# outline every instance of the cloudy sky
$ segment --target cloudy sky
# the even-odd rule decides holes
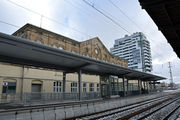
[[[171,62],[174,82],[180,83],[180,60],[173,51],[172,47],[167,43],[167,41],[163,35],[146,12],[145,10],[142,10],[138,0],[85,0],[96,8],[102,11],[118,23],[118,26],[91,7],[86,4],[83,0],[0,0],[0,32],[11,34],[26,23],[30,23],[37,26],[41,26],[41,27],[65,36],[69,37],[78,41],[83,41],[93,37],[99,37],[106,47],[109,49],[113,46],[114,40],[122,37],[126,34],[130,35],[135,32],[144,32],[151,44],[152,59],[153,65],[153,73],[166,77],[168,79],[164,82],[169,82],[169,73],[168,62]],[[113,6],[112,3],[114,3],[117,7]]]

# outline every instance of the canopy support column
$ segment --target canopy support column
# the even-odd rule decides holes
[[[143,81],[144,88],[144,92],[146,90],[145,81]]]
[[[112,94],[112,86],[111,88],[112,83],[112,79],[110,75],[109,76],[109,87],[108,91],[109,93],[108,94],[110,98]]]
[[[79,96],[79,100],[81,100],[81,96],[82,94],[81,87],[82,78],[81,74],[82,76],[82,71],[80,69],[78,72],[78,86]]]
[[[63,92],[62,90],[63,94],[63,101],[65,99],[66,87],[66,72],[63,72]]]
[[[120,85],[119,82],[119,76],[117,79],[117,87],[118,91],[117,89],[117,93],[120,97],[119,90],[120,92],[119,85]]]
[[[147,93],[149,93],[149,83],[150,82],[146,81]]]
[[[63,93],[67,92],[66,91],[66,72],[63,72]]]
[[[126,78],[122,77],[123,85],[123,93],[124,95],[122,96],[126,96],[126,92],[125,85],[125,79]]]
[[[139,94],[141,94],[141,81],[142,80],[138,79],[138,84]]]
[[[153,81],[154,88],[154,92],[156,90],[155,81]]]
[[[127,86],[127,91],[126,95],[128,95],[129,91],[129,83],[128,82],[129,80],[127,78],[126,82]]]

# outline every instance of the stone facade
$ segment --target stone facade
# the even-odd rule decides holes
[[[5,93],[10,93],[6,91],[8,90],[11,92],[19,94],[20,93],[30,93],[35,91],[34,86],[39,87],[39,92],[46,93],[63,92],[63,71],[59,71],[41,68],[38,68],[30,66],[25,66],[17,65],[6,63],[0,63],[0,94]],[[110,63],[119,65],[125,67],[127,67],[128,64],[126,60],[112,55],[97,37],[86,41],[80,42],[71,39],[57,34],[41,28],[28,24],[27,24],[21,28],[12,35],[17,36],[32,41],[52,47],[59,49],[65,50],[70,52],[88,57]],[[100,76],[94,75],[82,74],[82,92],[99,92],[101,91],[100,80]],[[78,92],[78,77],[77,73],[67,73],[66,75],[65,92],[70,93],[75,88],[75,92]],[[71,83],[76,83],[76,87],[72,86],[73,84]],[[14,85],[9,87],[8,89],[8,84]],[[58,81],[58,86],[56,84]],[[57,92],[57,87],[58,87],[58,91]],[[0,99],[1,101],[1,96]]]
[[[41,28],[28,24],[27,24],[21,28],[12,35],[20,37],[36,42],[47,45],[52,47],[61,49],[78,54],[85,56],[87,56],[95,59],[104,61],[110,63],[119,65],[124,67],[128,67],[128,63],[127,60],[117,57],[111,54],[99,39],[100,38],[92,38],[92,39],[81,42],[76,41],[64,36],[57,34]]]
[[[51,70],[49,69],[35,68],[27,66],[16,65],[4,63],[0,63],[0,69],[1,67],[0,74],[0,95],[2,92],[3,88],[3,82],[15,82],[16,84],[16,88],[15,92],[18,93],[22,93],[20,92],[27,93],[32,92],[32,84],[37,84],[41,86],[41,88],[40,92],[46,93],[50,93],[54,92],[54,82],[58,81],[61,83],[60,88],[61,89],[60,92],[62,92],[63,86],[62,87],[63,79],[63,75],[62,71]],[[82,84],[83,86],[83,83],[86,83],[86,92],[89,92],[89,84],[92,83],[94,84],[94,92],[99,92],[99,91],[96,85],[100,83],[99,78],[99,76],[91,75],[87,75],[83,74],[82,77]],[[72,82],[76,82],[77,84],[78,79],[78,75],[75,73],[70,73],[66,75],[66,89],[65,91],[69,93],[71,92],[71,84]],[[83,87],[82,87],[82,91],[83,91]],[[78,93],[78,88],[77,91]]]

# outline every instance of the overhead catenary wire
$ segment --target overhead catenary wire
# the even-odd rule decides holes
[[[14,27],[19,28],[21,28],[19,26],[11,24],[12,23],[3,22],[5,21],[0,21],[0,22]],[[56,24],[58,22],[58,24],[62,24],[60,23],[59,22],[59,21],[56,21]],[[38,14],[41,16],[43,14]],[[160,54],[157,55],[162,56]],[[10,0],[8,0],[8,1],[9,1]],[[94,5],[93,4],[93,6],[94,6]],[[35,14],[36,14],[36,13],[35,12]],[[44,16],[43,15],[43,17],[44,17]],[[130,18],[130,17],[129,16],[129,18]],[[52,21],[52,20],[51,19],[51,21]],[[119,21],[118,20],[118,22],[119,22]],[[155,52],[156,52],[156,51],[155,50]]]
[[[85,0],[83,0],[85,3],[97,11],[101,14],[112,22],[119,27],[125,31],[130,34],[133,34],[130,32],[119,24],[119,23],[114,20],[114,19],[107,15],[103,12],[97,8],[96,7]]]
[[[87,15],[89,17],[91,16],[91,17],[94,17],[94,14],[93,13],[90,14],[90,13],[87,12],[86,10],[82,9],[81,7],[84,7],[84,6],[82,6],[79,2],[75,1],[76,4],[74,4],[74,2],[71,2],[67,0],[64,0],[68,4],[77,9],[80,10],[80,13],[84,13],[84,15]],[[112,27],[112,25],[108,24],[108,22],[103,20],[103,19],[99,19],[99,17],[96,17],[96,19],[92,19],[99,24],[100,23],[102,24],[102,22],[105,22],[106,24],[109,25],[109,27]],[[119,31],[120,29],[116,27],[113,28],[116,31],[118,30]],[[80,7],[81,6],[81,7]]]
[[[14,2],[10,0],[5,0],[8,2],[19,7],[24,9],[32,13],[39,15],[41,18],[42,20],[42,15],[44,19],[45,18],[51,21],[64,26],[67,26],[57,20],[52,18],[45,15],[43,15],[40,13],[25,7]],[[77,29],[73,27],[68,27],[71,29],[83,35],[88,36],[88,38],[92,38],[92,36]],[[42,27],[42,22],[41,25]]]
[[[105,14],[105,13],[103,14],[103,12],[94,6],[94,3],[91,3],[91,4],[85,0],[83,0],[86,4],[90,5],[92,8],[96,9],[96,11],[100,12],[101,14],[103,14],[105,17],[107,16],[108,18],[110,18],[110,20],[114,20]],[[128,31],[128,33],[132,34]],[[115,21],[115,22],[117,22]],[[93,5],[92,4],[93,4]],[[130,19],[130,18],[129,18]],[[127,32],[127,31],[126,31]]]
[[[111,14],[103,9],[101,8],[98,9],[100,10],[113,19],[117,21],[118,21],[119,25],[121,25],[121,27],[125,28],[128,31],[128,29],[127,28],[123,27],[123,25],[125,26],[127,26],[127,25],[125,25],[125,23],[121,20]],[[124,24],[122,25],[122,24]],[[121,24],[120,24],[121,23]]]
[[[8,25],[13,27],[20,28],[22,27],[18,26],[17,26],[11,23],[10,23],[0,20],[0,23]],[[53,39],[53,37],[46,35],[42,35],[48,37],[49,37]],[[68,42],[67,42],[64,44],[73,44]],[[79,49],[80,49],[80,48],[79,47]]]
[[[111,0],[107,0],[109,1],[110,4],[111,2],[111,6],[112,5],[116,8],[117,8],[119,12],[120,12],[132,23],[134,23],[132,24],[136,26],[136,28],[137,28],[144,33],[151,41],[156,41],[152,39],[150,39],[150,37],[145,33],[144,32],[144,30],[133,20],[119,7]],[[157,52],[153,50],[154,49],[150,49],[154,51],[153,52],[157,54],[157,55],[163,57],[161,58],[165,58]]]
[[[20,26],[15,25],[4,21],[0,20],[0,24],[1,23],[11,26],[12,26],[16,28],[20,28]]]
[[[24,7],[23,6],[16,3],[10,0],[6,0],[9,2],[10,2],[15,5],[27,10],[28,11],[29,11],[40,16],[42,16],[42,14],[32,10],[28,8]],[[44,16],[43,14],[43,18],[45,18],[58,24],[60,24],[64,26],[65,26],[65,25],[57,20],[54,19],[47,16]],[[71,29],[77,32],[89,37],[90,39],[91,35],[85,33],[80,31],[80,30],[77,29],[72,27],[68,27]],[[131,34],[127,29],[123,27],[124,29],[122,30],[124,30],[129,33]],[[88,3],[92,6],[90,7],[94,6],[93,7],[93,8],[97,8],[93,5],[95,4],[91,5],[93,4]],[[114,21],[120,25],[121,27],[122,28],[122,27],[118,22],[120,21],[116,22],[115,19]],[[86,1],[86,2],[88,1],[84,0],[82,1]],[[103,11],[101,14],[104,13]],[[125,13],[124,14],[128,17]],[[110,18],[112,17],[107,16]],[[112,18],[111,22],[113,20],[113,19]],[[158,55],[160,55],[159,53]],[[130,17],[129,18],[130,20]]]
[[[118,23],[116,25],[118,24],[118,26],[125,29],[122,30],[124,30],[130,34],[133,34],[127,30],[127,29],[123,27],[112,18],[107,15],[107,12],[106,14],[104,10],[103,13],[101,10],[96,7],[95,7],[94,3],[90,3],[85,0],[83,0],[83,1],[94,9],[98,12],[102,14],[106,17],[112,21],[112,20],[116,22],[114,23]],[[137,28],[137,26],[139,26],[134,22],[132,21],[134,20],[130,20],[132,19],[126,15],[126,17],[128,17],[128,19],[134,24],[135,23]],[[159,56],[161,56],[163,55],[161,55],[152,49],[151,49],[153,52]],[[125,15],[125,14],[123,11],[124,15]],[[139,27],[138,29],[140,29]],[[120,25],[121,26],[119,26],[119,25]],[[162,57],[162,58],[163,58],[164,57]]]
[[[135,22],[127,15],[126,14],[124,11],[113,2],[111,1],[113,0],[108,0],[111,4],[121,12],[124,16],[136,26],[139,30],[143,31],[143,29],[137,24],[135,23],[137,22]]]

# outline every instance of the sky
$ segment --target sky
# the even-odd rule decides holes
[[[152,73],[155,74],[168,78],[163,81],[169,83],[169,73],[168,62],[171,62],[174,83],[180,83],[180,61],[179,59],[166,39],[163,35],[158,29],[154,22],[146,12],[146,11],[142,9],[138,0],[85,0],[93,6],[98,9],[102,11],[109,16],[118,23],[118,26],[98,12],[92,7],[87,5],[83,0],[0,0],[0,31],[7,34],[11,34],[24,25],[28,23],[35,25],[54,32],[68,37],[78,41],[83,41],[95,37],[99,37],[105,46],[109,49],[113,46],[114,40],[125,36],[126,34],[129,35],[135,32],[143,32],[146,36],[150,42],[151,47],[152,61],[153,65],[153,69]],[[112,5],[111,2],[113,2],[118,8]]]

